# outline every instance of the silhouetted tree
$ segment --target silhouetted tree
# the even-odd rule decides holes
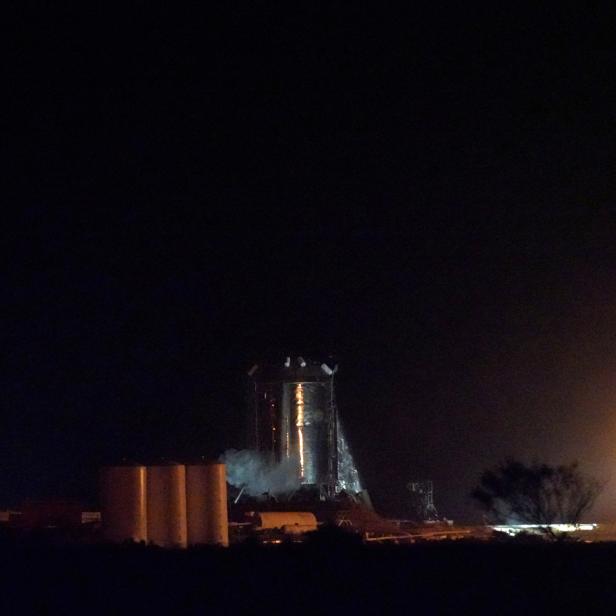
[[[472,491],[471,495],[486,513],[492,522],[499,523],[540,525],[542,531],[551,538],[557,537],[549,525],[559,523],[578,524],[583,516],[591,509],[602,488],[601,484],[595,479],[584,474],[580,471],[577,463],[557,466],[535,463],[528,465],[514,459],[508,459],[495,468],[484,472],[481,476],[479,486]]]

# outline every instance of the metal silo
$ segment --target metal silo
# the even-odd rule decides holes
[[[121,542],[129,540],[138,541],[147,541],[147,497],[146,467],[138,465],[127,465],[105,467],[100,470],[100,496],[103,531],[105,540],[112,542]]]
[[[210,464],[187,465],[186,470],[187,514],[188,544],[193,545],[203,544],[229,546],[228,530],[228,517],[226,472],[224,463],[212,463]]]
[[[147,529],[148,541],[156,545],[169,548],[186,547],[187,543],[186,496],[186,471],[184,465],[174,464],[147,466]]]

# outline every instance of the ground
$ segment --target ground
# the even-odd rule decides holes
[[[150,548],[87,546],[69,548],[35,545],[5,545],[1,598],[3,613],[88,612],[115,613],[121,609],[141,613],[294,613],[465,614],[565,613],[594,614],[613,613],[616,605],[616,586],[614,582],[615,543],[526,544],[457,541],[385,547],[356,544],[351,539],[329,539],[301,545],[261,547],[254,546],[174,552]]]

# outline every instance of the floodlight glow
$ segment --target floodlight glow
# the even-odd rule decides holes
[[[321,369],[329,376],[333,375],[334,371],[326,364],[324,363],[322,364],[321,365]]]
[[[548,525],[534,524],[497,525],[489,527],[496,531],[505,533],[513,536],[521,532],[526,532],[537,533],[549,528],[552,531],[563,533],[567,533],[579,531],[591,531],[597,528],[597,523],[572,524],[562,523],[546,524]]]

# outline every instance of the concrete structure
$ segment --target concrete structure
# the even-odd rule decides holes
[[[188,542],[191,546],[201,544],[229,546],[228,523],[227,490],[225,465],[221,463],[212,463],[210,464],[187,465],[186,470],[187,524]]]
[[[225,465],[221,463],[185,465],[171,463],[145,467],[140,465],[106,467],[101,469],[100,478],[102,517],[105,540],[114,543],[130,540],[141,541],[168,548],[178,548],[202,544],[229,546],[226,472]]]
[[[146,467],[139,465],[127,465],[102,468],[100,476],[101,511],[104,539],[115,543],[129,540],[136,541],[147,541],[147,512],[146,508],[147,496]]]
[[[147,466],[147,530],[148,542],[165,548],[181,548],[187,545],[186,487],[186,467],[177,463],[157,466]]]

